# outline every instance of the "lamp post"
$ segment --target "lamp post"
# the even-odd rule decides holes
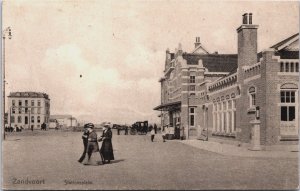
[[[7,36],[9,40],[10,39],[12,38],[11,29],[12,28],[8,27],[2,32],[3,37],[2,35],[3,42],[2,40],[3,44],[3,52],[2,57],[3,55],[3,83],[2,81],[3,85],[3,128],[2,128],[4,133],[3,134],[4,141],[5,139],[5,133],[4,129],[5,125],[5,82],[6,84],[5,77],[5,40]]]

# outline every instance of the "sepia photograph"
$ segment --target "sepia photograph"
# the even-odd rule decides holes
[[[2,0],[1,5],[2,26],[1,61],[1,190],[299,190],[299,182],[299,1],[264,1],[152,0]]]

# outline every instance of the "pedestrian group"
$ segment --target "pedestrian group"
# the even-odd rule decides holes
[[[104,129],[102,134],[100,138],[97,137],[97,133],[94,129],[94,124],[90,123],[84,125],[84,131],[82,136],[84,148],[84,150],[78,162],[82,163],[85,165],[98,165],[99,163],[96,164],[96,159],[94,160],[93,158],[97,157],[96,153],[99,153],[100,158],[102,162],[102,164],[110,163],[111,160],[114,160],[113,148],[112,143],[112,133],[111,128],[107,125],[104,126]],[[102,142],[101,148],[99,150],[99,147],[98,142]]]

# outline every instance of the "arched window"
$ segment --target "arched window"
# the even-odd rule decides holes
[[[248,92],[249,94],[250,104],[250,108],[252,108],[256,106],[256,91],[255,87],[250,87]]]

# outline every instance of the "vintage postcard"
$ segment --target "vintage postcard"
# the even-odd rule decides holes
[[[157,0],[3,0],[2,5],[2,54],[1,140],[2,146],[1,189],[6,190],[207,190],[299,190],[299,1],[243,1]]]

